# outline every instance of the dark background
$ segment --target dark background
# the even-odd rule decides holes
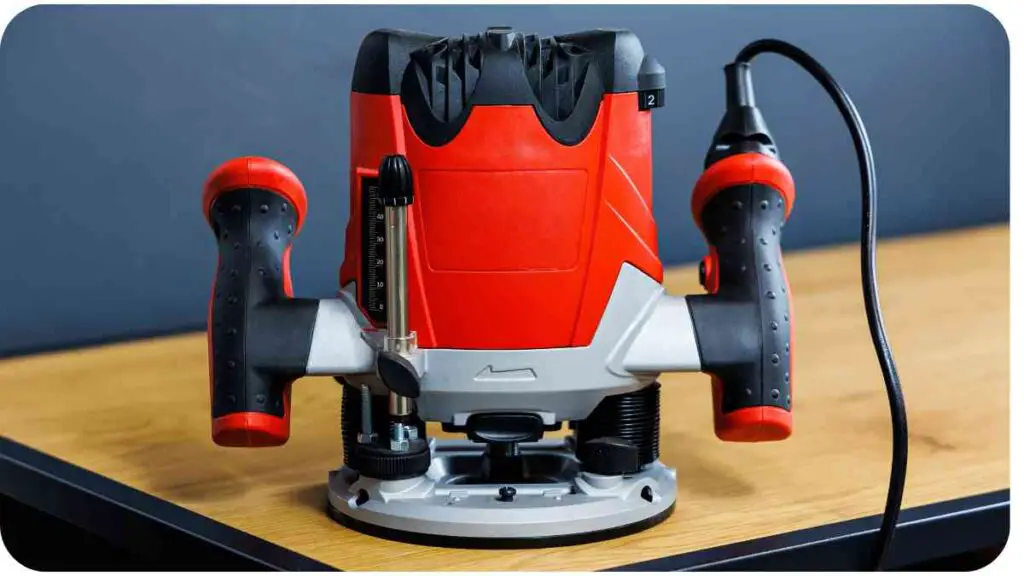
[[[697,260],[706,249],[689,215],[689,194],[723,107],[722,67],[744,43],[768,35],[799,44],[826,65],[852,95],[872,136],[880,184],[880,233],[890,236],[1009,220],[1008,40],[1000,24],[983,9],[966,6],[555,6],[79,7],[44,6],[27,9],[8,26],[0,46],[0,191],[4,204],[2,234],[5,256],[0,282],[0,356],[45,348],[203,327],[216,252],[200,211],[201,186],[210,169],[234,155],[267,155],[288,164],[305,183],[312,210],[294,251],[293,270],[299,295],[323,297],[335,291],[348,204],[348,91],[354,56],[364,34],[377,27],[407,28],[440,35],[478,32],[490,25],[506,25],[547,35],[598,27],[629,27],[668,70],[668,106],[654,112],[655,213],[659,224],[659,249],[667,264]],[[858,236],[859,194],[855,157],[837,111],[813,81],[793,64],[766,55],[754,66],[758,100],[797,184],[798,200],[783,243],[787,249],[854,241]]]

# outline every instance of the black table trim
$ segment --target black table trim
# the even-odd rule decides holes
[[[821,571],[864,570],[879,530],[881,514],[721,546],[618,567],[611,571],[671,571],[694,570],[734,571],[768,570],[772,571],[809,570]],[[1006,489],[902,510],[886,569],[898,569],[937,558],[954,556],[979,550],[1004,547],[1009,535],[1009,504],[1010,492]]]
[[[0,437],[0,493],[127,548],[143,557],[166,562],[170,565],[238,570],[285,570],[324,571],[333,569],[322,563],[100,475],[45,454],[5,437]]]
[[[246,570],[263,569],[316,571],[333,570],[330,566],[36,450],[5,437],[0,437],[0,493],[151,558],[187,558],[192,565]],[[877,533],[880,516],[872,516],[621,566],[612,571],[736,570],[848,570],[861,568]],[[1005,545],[1009,532],[1009,490],[1001,490],[903,510],[888,567],[897,568],[940,557]]]

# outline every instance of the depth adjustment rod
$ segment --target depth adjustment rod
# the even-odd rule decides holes
[[[385,245],[387,329],[384,348],[378,356],[376,372],[389,391],[390,443],[393,451],[408,451],[410,441],[418,438],[417,429],[410,417],[413,413],[413,400],[419,396],[419,375],[411,360],[417,348],[415,335],[409,328],[408,293],[408,264],[407,211],[413,200],[413,177],[409,163],[404,155],[390,155],[383,158],[379,168],[380,200],[384,207],[385,223]]]
[[[360,442],[355,445],[348,464],[363,476],[383,480],[398,480],[417,477],[426,473],[431,463],[431,451],[425,438],[420,438],[412,402],[420,393],[420,371],[416,365],[422,366],[423,354],[416,349],[415,333],[409,331],[408,312],[407,211],[413,200],[412,172],[406,158],[400,154],[383,157],[378,171],[379,195],[385,214],[386,303],[387,327],[383,348],[376,356],[376,373],[388,391],[388,436],[387,440],[375,438],[371,423],[371,399],[368,388],[361,388],[363,426]]]

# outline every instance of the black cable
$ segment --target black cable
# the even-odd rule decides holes
[[[884,381],[889,402],[892,427],[892,462],[887,497],[879,535],[871,568],[881,570],[886,559],[896,528],[904,489],[907,465],[908,439],[907,421],[904,400],[897,372],[885,331],[878,299],[875,263],[877,232],[875,218],[877,196],[875,170],[870,143],[862,121],[851,99],[824,67],[808,54],[794,45],[776,39],[766,39],[753,42],[742,49],[735,59],[737,63],[748,63],[761,53],[775,53],[786,57],[806,70],[826,91],[840,111],[853,140],[859,164],[862,196],[861,243],[861,272],[863,297],[870,332]]]

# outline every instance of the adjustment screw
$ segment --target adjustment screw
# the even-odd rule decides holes
[[[502,502],[512,502],[516,495],[517,491],[514,487],[510,486],[501,486],[498,491],[498,495],[497,499]]]

